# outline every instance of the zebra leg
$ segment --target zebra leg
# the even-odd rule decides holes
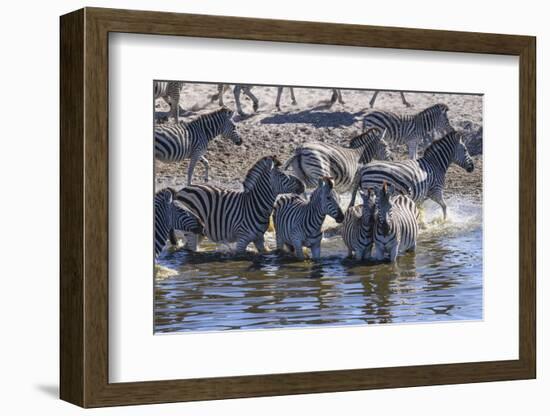
[[[193,156],[190,160],[188,169],[187,180],[187,184],[188,186],[191,185],[192,181],[193,173],[198,159],[194,157]]]
[[[224,106],[223,98],[224,88],[225,90],[225,85],[223,84],[218,84],[218,100],[219,106]]]
[[[175,123],[179,123],[180,107],[180,91],[178,86],[177,94],[176,92],[174,95],[173,101],[174,101],[172,110]]]
[[[374,105],[376,100],[379,93],[379,91],[375,91],[374,94],[371,99],[369,103],[370,108],[373,108]]]
[[[292,104],[295,105],[297,104],[297,101],[296,101],[293,89],[293,87],[289,87],[291,96]]]
[[[354,257],[353,251],[352,249],[348,247],[348,254],[346,258],[349,259],[353,259]]]
[[[298,240],[294,240],[292,244],[294,248],[294,251],[296,256],[299,260],[303,260],[305,259],[303,249],[302,242]]]
[[[385,251],[383,247],[382,247],[378,244],[376,244],[375,247],[375,253],[374,257],[375,259],[380,261],[384,260]]]
[[[281,111],[280,106],[280,101],[283,90],[283,87],[278,87],[277,91],[276,106],[277,110],[280,111]]]
[[[285,249],[285,244],[282,237],[280,233],[276,233],[276,242],[277,250],[283,252]]]
[[[259,102],[257,98],[251,91],[251,87],[249,86],[244,88],[243,89],[243,93],[249,97],[252,100],[253,104],[253,108],[254,112],[257,112],[259,107]]]
[[[201,156],[199,160],[201,161],[205,169],[204,180],[206,182],[210,181],[209,180],[209,163],[205,156],[203,156],[205,155]]]
[[[236,246],[236,253],[238,254],[242,254],[246,253],[246,250],[250,242],[248,239],[246,239],[242,238],[244,239],[239,239]]]
[[[198,247],[201,239],[201,236],[197,234],[191,233],[186,233],[188,232],[184,233],[184,234],[186,241],[184,247],[187,251],[188,250],[195,252],[198,251]]]
[[[447,218],[447,206],[443,198],[443,196],[441,192],[437,192],[436,194],[431,197],[432,200],[438,204],[439,204],[443,211],[443,220],[446,220]]]
[[[321,256],[321,242],[319,242],[311,246],[311,250],[312,258],[315,260],[319,260]]]
[[[400,93],[402,101],[403,104],[407,107],[412,107],[410,106],[412,105],[407,102],[403,92],[401,91]]]
[[[240,95],[242,87],[238,85],[237,84],[234,88],[234,93],[235,103],[237,110],[238,114],[242,116],[245,116],[245,114],[242,109],[240,101]]]
[[[396,261],[398,253],[399,244],[397,242],[391,247],[390,251],[390,255],[389,256],[390,262],[394,263]]]
[[[340,89],[336,89],[338,101],[341,104],[345,104],[344,100],[343,102],[342,94]]]
[[[270,251],[265,247],[265,243],[264,234],[262,234],[258,236],[256,240],[254,240],[254,244],[256,248],[259,253],[267,253]]]

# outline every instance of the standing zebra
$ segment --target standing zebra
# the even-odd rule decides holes
[[[375,91],[369,103],[370,108],[373,108],[378,95],[380,92],[380,90],[376,90],[378,91]],[[402,91],[399,91],[403,105],[407,106],[405,107],[409,107],[411,106],[407,101]]]
[[[298,179],[279,170],[280,163],[275,156],[268,156],[261,159],[249,170],[243,182],[243,191],[228,190],[213,186],[201,185],[188,186],[178,192],[177,199],[198,218],[204,226],[206,235],[212,242],[237,242],[236,253],[244,253],[250,242],[254,242],[255,246],[259,252],[265,252],[264,234],[269,226],[269,218],[272,212],[275,200],[279,194],[288,193],[300,193],[304,192],[304,186]]]
[[[354,253],[357,260],[361,260],[370,257],[372,249],[375,217],[375,192],[369,188],[365,193],[360,192],[363,201],[363,205],[350,206],[347,211],[343,222],[341,232],[343,240],[348,250],[348,257],[353,258]]]
[[[354,189],[351,200],[353,206],[358,186],[364,191],[372,187],[380,187],[386,182],[394,187],[400,192],[407,195],[415,202],[419,204],[429,198],[440,205],[446,220],[447,210],[443,195],[446,173],[451,163],[455,163],[468,172],[472,172],[474,168],[474,163],[459,133],[453,131],[444,137],[432,143],[425,151],[423,157],[417,160],[412,160],[388,162],[375,161],[362,168],[358,174],[358,180]]]
[[[240,116],[244,116],[246,115],[242,109],[240,98],[241,93],[247,96],[252,100],[254,113],[258,111],[259,105],[259,101],[257,97],[251,91],[253,87],[252,85],[246,85],[236,84],[233,90],[237,111]],[[224,92],[229,88],[229,84],[217,84],[218,92],[216,95],[212,96],[212,100],[218,99],[219,106],[224,106],[223,97]]]
[[[388,186],[384,181],[382,188],[376,188],[376,218],[374,230],[375,259],[383,260],[387,252],[390,262],[395,262],[398,254],[411,250],[415,251],[418,232],[418,224],[419,212],[414,202],[408,197],[404,195],[398,195],[394,196],[395,188],[391,185]]]
[[[154,88],[154,99],[162,98],[169,104],[171,109],[170,114],[174,119],[177,124],[179,121],[179,106],[181,90],[183,86],[183,82],[179,81],[155,81],[153,86]]]
[[[444,135],[452,129],[447,116],[448,106],[444,104],[437,104],[426,109],[415,115],[398,115],[394,113],[381,111],[376,111],[369,114],[363,119],[363,129],[374,128],[387,129],[388,135],[388,141],[397,145],[406,144],[408,148],[409,158],[416,159],[417,155],[418,145],[425,142],[431,143],[435,132],[443,132]]]
[[[161,253],[169,238],[174,244],[174,231],[179,230],[195,234],[202,234],[203,228],[195,216],[189,212],[178,206],[174,202],[175,191],[169,188],[156,192],[154,199],[154,210],[155,208],[154,221],[155,249],[155,259]]]
[[[333,177],[335,188],[340,192],[345,192],[351,188],[360,164],[366,164],[375,159],[388,160],[392,158],[387,144],[384,140],[385,133],[381,135],[379,129],[370,129],[350,140],[350,148],[318,142],[307,143],[297,148],[293,156],[284,164],[283,171],[292,166],[295,175],[299,178],[309,187],[315,187],[320,177]]]
[[[205,168],[205,174],[204,181],[208,181],[209,162],[204,156],[210,141],[219,135],[234,142],[237,146],[241,144],[242,140],[238,133],[232,120],[233,112],[224,106],[223,108],[210,113],[202,115],[196,119],[187,123],[182,122],[174,125],[167,125],[157,126],[154,130],[154,141],[155,155],[156,159],[165,162],[179,162],[186,159],[190,159],[188,170],[187,185],[191,185],[194,169],[199,159],[203,164]]]
[[[334,185],[331,178],[319,178],[317,189],[313,192],[309,201],[297,195],[285,195],[279,198],[275,205],[273,214],[278,250],[282,250],[286,246],[292,248],[299,259],[304,260],[303,246],[310,247],[313,259],[319,259],[321,251],[321,242],[323,234],[321,228],[327,214],[335,219],[338,224],[344,220],[344,215],[339,205],[339,199],[334,189]]]

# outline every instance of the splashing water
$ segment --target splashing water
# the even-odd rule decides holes
[[[183,250],[171,251],[161,256],[159,262],[164,274],[155,279],[155,332],[218,331],[232,329],[258,329],[328,325],[407,323],[482,319],[482,206],[476,201],[458,197],[447,199],[448,217],[443,223],[441,207],[429,201],[424,204],[424,219],[426,226],[421,230],[416,253],[408,253],[399,257],[397,264],[374,264],[345,259],[347,250],[340,237],[334,234],[337,224],[328,216],[324,226],[327,237],[322,242],[322,259],[316,263],[310,260],[298,261],[291,256],[272,253],[260,255],[250,252],[242,256],[232,255],[230,247],[204,242],[199,253],[191,253]],[[269,247],[275,248],[275,234],[268,231],[265,241]],[[350,198],[347,194],[341,201],[341,207],[347,207]],[[169,275],[165,269],[173,270],[175,275]]]

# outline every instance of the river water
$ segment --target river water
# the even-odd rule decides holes
[[[236,259],[227,246],[203,243],[199,252],[191,253],[184,250],[167,250],[159,259],[155,281],[154,317],[155,333],[262,329],[275,328],[403,323],[463,320],[479,320],[483,318],[483,296],[482,209],[479,203],[462,198],[452,198],[448,201],[449,217],[446,222],[441,222],[441,209],[428,201],[423,208],[426,226],[420,233],[416,252],[399,256],[396,266],[384,263],[372,264],[346,259],[347,250],[339,236],[324,238],[322,245],[322,259],[316,263],[310,260],[298,261],[290,255],[269,254],[259,255],[251,252]],[[271,248],[275,246],[273,233],[266,233],[266,240]],[[324,225],[329,231],[335,224],[328,218]]]

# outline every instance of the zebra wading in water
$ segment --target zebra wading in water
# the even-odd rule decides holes
[[[358,260],[368,259],[371,255],[374,238],[375,208],[375,191],[369,188],[366,192],[359,192],[363,201],[362,205],[350,206],[346,212],[344,220],[342,224],[341,234],[344,242],[348,250],[348,258],[354,257]]]
[[[351,139],[349,148],[318,142],[307,143],[298,147],[291,158],[287,160],[283,168],[285,170],[292,166],[294,174],[304,182],[308,188],[316,186],[319,179],[323,177],[333,177],[335,189],[340,192],[351,190],[360,165],[369,163],[372,159],[388,160],[392,157],[387,144],[384,139],[384,133],[380,134],[379,129],[371,129]]]
[[[273,216],[276,234],[277,249],[282,250],[286,247],[292,249],[298,259],[304,259],[303,246],[311,248],[312,258],[319,259],[321,251],[321,242],[323,234],[321,228],[327,214],[335,219],[338,224],[344,220],[344,215],[339,205],[339,198],[334,189],[334,185],[331,178],[319,178],[318,186],[308,201],[297,195],[283,195],[276,202]]]
[[[191,184],[196,163],[200,160],[205,168],[204,180],[208,183],[209,163],[205,156],[209,142],[219,135],[231,141],[237,145],[241,145],[242,141],[232,120],[233,112],[229,109],[224,107],[213,112],[200,116],[196,119],[187,123],[183,122],[177,124],[157,126],[154,130],[154,146],[156,159],[165,162],[180,162],[186,159],[190,159],[187,177],[187,185]]]
[[[376,188],[376,219],[374,227],[374,239],[375,253],[374,257],[378,260],[383,260],[388,253],[390,262],[395,262],[398,254],[415,250],[419,228],[418,223],[419,213],[414,201],[407,196],[403,195],[394,195],[395,191],[393,185],[388,185],[384,182],[382,188]]]
[[[381,187],[386,182],[394,187],[397,191],[409,196],[416,204],[421,204],[428,198],[440,205],[443,211],[443,218],[447,218],[447,209],[443,195],[446,173],[451,163],[454,163],[471,173],[474,169],[474,163],[459,133],[454,131],[442,138],[432,143],[426,150],[421,158],[416,160],[396,161],[374,161],[359,170],[357,182],[353,191],[350,205],[354,204],[358,187],[365,191],[369,188]]]
[[[414,115],[398,115],[392,112],[378,111],[369,113],[363,120],[363,129],[376,128],[382,130],[387,129],[387,141],[396,145],[406,144],[408,148],[409,158],[416,159],[419,145],[425,143],[429,145],[435,137],[435,133],[440,133],[445,134],[452,130],[447,114],[449,107],[444,104],[436,104]]]
[[[301,193],[305,190],[302,182],[294,176],[288,175],[280,171],[280,163],[275,156],[268,156],[258,160],[248,172],[243,182],[243,191],[229,190],[217,187],[205,185],[196,185],[185,187],[177,193],[177,199],[198,218],[204,226],[204,233],[213,242],[237,243],[236,252],[241,253],[245,252],[248,245],[253,242],[259,252],[265,252],[264,234],[268,228],[274,202],[279,194],[290,193]]]
[[[175,190],[169,188],[156,192],[154,199],[154,208],[155,212],[154,217],[155,253],[155,258],[157,258],[165,246],[169,239],[174,244],[178,242],[175,239],[174,231],[178,230],[189,233],[198,234],[202,234],[203,230],[202,226],[195,216],[189,212],[178,206],[174,203]],[[196,246],[191,248],[196,251]]]
[[[180,81],[155,81],[153,86],[154,92],[154,99],[162,98],[170,107],[170,112],[171,118],[172,116],[177,124],[179,121],[179,108],[180,96],[182,88],[184,83]]]

